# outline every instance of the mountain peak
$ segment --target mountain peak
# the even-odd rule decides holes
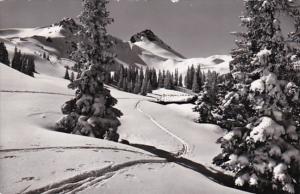
[[[145,37],[150,41],[159,41],[159,38],[155,35],[153,31],[149,29],[147,29],[134,35],[130,38],[130,41],[133,43],[138,42],[143,40],[143,37]]]
[[[185,57],[176,51],[167,44],[156,35],[152,30],[148,29],[145,30],[140,32],[134,35],[130,38],[130,42],[133,43],[138,43],[145,42],[149,41],[166,50],[174,54],[178,57],[184,59]]]
[[[77,26],[77,25],[74,19],[72,18],[64,17],[66,18],[64,18],[60,21],[54,24],[54,25],[59,26],[65,27],[70,26]]]
[[[55,26],[59,26],[66,30],[70,31],[72,33],[76,32],[79,28],[78,24],[77,24],[73,18],[69,18],[68,17],[64,18],[60,21],[52,25]]]

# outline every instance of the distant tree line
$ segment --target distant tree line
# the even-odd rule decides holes
[[[15,46],[14,55],[14,56],[12,60],[11,65],[12,68],[17,70],[27,75],[34,77],[35,67],[34,57],[30,55],[24,54],[21,53],[21,50],[18,50]]]
[[[207,72],[202,71],[200,64],[195,68],[193,64],[190,68],[189,66],[183,81],[183,75],[179,73],[177,68],[173,73],[168,70],[157,70],[153,68],[147,68],[145,69],[132,66],[128,67],[121,66],[112,76],[108,76],[105,80],[106,84],[110,84],[114,85],[120,89],[127,92],[144,95],[151,92],[156,89],[161,88],[175,90],[179,87],[184,87],[190,90],[195,93],[199,93],[205,90],[210,99],[215,103],[217,97],[218,85],[226,80],[224,76],[220,76],[217,72],[208,70]]]
[[[114,84],[119,88],[124,91],[133,93],[138,94],[145,95],[152,92],[152,90],[159,89],[157,88],[175,89],[176,86],[182,86],[182,75],[179,76],[177,68],[173,74],[169,71],[161,70],[157,71],[156,69],[147,67],[145,70],[143,68],[139,68],[131,66],[129,68],[121,66],[114,74],[110,80],[106,78],[106,83],[108,82]]]
[[[22,54],[20,50],[18,50],[15,46],[14,55],[14,56],[10,65],[10,62],[8,52],[6,47],[4,43],[2,42],[0,42],[0,62],[17,70],[27,75],[34,77],[35,67],[34,57],[30,55]]]

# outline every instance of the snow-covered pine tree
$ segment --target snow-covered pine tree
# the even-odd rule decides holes
[[[234,105],[241,106],[235,109],[236,113],[232,113],[232,117],[240,121],[233,122],[227,134],[220,140],[223,153],[213,160],[219,166],[236,173],[235,184],[239,186],[251,186],[261,192],[275,190],[281,193],[300,193],[300,170],[299,127],[300,116],[294,114],[297,108],[294,104],[299,104],[299,88],[294,82],[293,62],[300,60],[299,52],[295,52],[290,43],[281,31],[282,26],[280,22],[281,16],[287,13],[295,23],[295,32],[289,33],[289,38],[299,36],[300,30],[300,16],[299,11],[293,0],[244,0],[245,10],[241,17],[242,25],[248,29],[244,32],[234,33],[240,38],[236,42],[238,47],[232,51],[233,61],[229,64],[236,83],[233,88],[225,97],[222,104],[219,108],[224,110],[223,114],[227,115]]]
[[[9,66],[10,63],[7,50],[5,45],[4,42],[0,42],[0,62],[4,64]]]
[[[73,89],[77,89],[75,97],[71,100],[66,102],[62,107],[62,111],[66,116],[57,122],[57,126],[60,130],[77,134],[101,138],[107,138],[112,137],[114,141],[117,141],[116,137],[117,129],[120,124],[119,118],[122,114],[119,110],[113,107],[117,103],[116,99],[112,97],[109,90],[105,88],[103,82],[105,78],[105,67],[113,64],[115,55],[110,51],[113,44],[108,35],[106,29],[107,25],[114,21],[109,17],[109,13],[106,8],[108,1],[106,0],[83,0],[83,10],[79,17],[81,25],[80,29],[78,33],[79,41],[77,45],[77,50],[71,55],[76,57],[78,63],[84,62],[85,68],[80,77],[68,86]]]

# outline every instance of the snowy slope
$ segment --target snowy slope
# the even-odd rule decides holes
[[[217,126],[194,124],[193,119],[196,115],[192,113],[190,105],[172,105],[164,106],[147,101],[148,98],[120,91],[110,88],[113,95],[119,100],[118,107],[125,114],[121,119],[122,125],[119,130],[121,137],[129,140],[135,147],[129,146],[92,138],[55,132],[53,128],[55,121],[61,117],[60,106],[63,102],[71,98],[73,91],[67,89],[65,80],[41,74],[35,78],[24,75],[0,63],[0,109],[0,193],[45,193],[65,193],[69,192],[94,193],[207,193],[244,193],[217,183],[225,176],[209,169],[211,159],[219,151],[219,146],[214,141],[224,133]],[[184,158],[174,162],[165,161],[163,153],[171,156],[171,153],[178,154]],[[173,177],[181,177],[179,181]]]

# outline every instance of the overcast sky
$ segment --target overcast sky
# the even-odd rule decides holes
[[[216,54],[227,54],[234,45],[233,38],[229,33],[233,31],[239,30],[239,19],[242,9],[242,0],[144,0],[111,0],[108,8],[115,21],[109,28],[109,33],[118,37],[124,40],[128,40],[134,34],[147,28],[153,30],[159,37],[176,50],[188,57],[201,57]],[[30,27],[45,26],[56,22],[65,17],[75,17],[80,13],[81,7],[81,0],[0,0],[0,28]]]

